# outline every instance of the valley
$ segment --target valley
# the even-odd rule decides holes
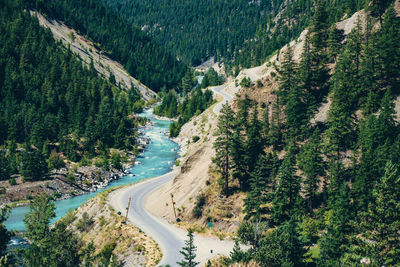
[[[206,266],[243,267],[396,266],[400,265],[399,211],[400,193],[400,0],[364,0],[336,1],[316,0],[228,2],[224,0],[184,3],[147,0],[136,4],[129,0],[82,0],[16,1],[6,0],[0,6],[0,101],[2,108],[0,114],[0,266]]]

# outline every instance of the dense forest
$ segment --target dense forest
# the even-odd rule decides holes
[[[157,115],[163,116],[171,118],[178,118],[178,120],[170,125],[169,133],[170,137],[175,137],[179,134],[181,127],[193,117],[199,115],[210,106],[214,103],[212,91],[208,90],[203,91],[198,87],[191,92],[191,93],[186,95],[182,100],[175,92],[171,91],[166,94],[163,98],[161,104],[155,107],[154,112]]]
[[[243,44],[240,51],[235,54],[232,64],[233,69],[237,70],[243,67],[247,67],[257,66],[263,64],[267,58],[269,56],[298,36],[312,21],[315,10],[315,1],[310,0],[289,1],[280,14],[278,20],[271,17],[264,19],[257,30],[254,37]],[[349,0],[347,1],[335,0],[326,2],[326,10],[327,22],[330,24],[341,20],[346,16],[350,16],[357,11],[368,6],[369,0]],[[386,1],[381,1],[380,5],[386,5]]]
[[[315,10],[313,0],[300,0],[292,1],[272,0],[250,1],[229,1],[225,0],[209,1],[160,1],[148,0],[136,2],[131,0],[102,0],[112,8],[140,27],[158,42],[164,44],[190,65],[197,65],[213,56],[216,61],[224,61],[237,68],[248,67],[262,64],[269,55],[300,34],[309,24]],[[356,11],[367,6],[369,0],[334,0],[327,3],[329,22],[341,20],[345,14],[350,15]]]
[[[1,2],[0,17],[0,107],[0,172],[1,180],[7,179],[13,174],[20,173],[27,179],[41,179],[49,168],[63,167],[64,163],[61,154],[50,152],[57,150],[63,153],[66,159],[74,162],[100,155],[108,157],[108,148],[132,149],[135,144],[135,129],[138,123],[135,119],[127,117],[132,113],[141,111],[144,104],[136,90],[125,91],[98,76],[93,66],[85,67],[77,57],[60,43],[56,43],[50,31],[40,27],[36,18],[32,17],[19,2],[9,0]]]
[[[223,84],[225,80],[225,78],[217,73],[213,68],[210,68],[205,74],[201,82],[200,87],[202,88],[206,88],[210,86],[215,86]]]
[[[182,0],[172,1],[165,0],[161,1],[153,0],[138,1],[126,0],[102,0],[131,21],[139,26],[158,42],[164,44],[190,65],[198,65],[213,55],[218,62],[221,58],[231,58],[234,52],[241,48],[244,41],[253,37],[262,20],[270,16],[274,17],[278,12],[283,1],[279,0],[244,1],[236,0],[210,0],[204,1],[198,0],[186,1]]]
[[[294,62],[292,49],[288,48],[279,67],[277,76],[280,86],[276,92],[277,102],[270,105],[259,105],[245,96],[239,103],[236,112],[226,104],[222,109],[215,143],[216,155],[214,161],[220,173],[222,193],[228,196],[240,191],[247,195],[244,201],[245,218],[238,231],[239,242],[250,245],[249,251],[243,251],[236,245],[226,263],[255,261],[261,266],[360,266],[367,264],[374,266],[400,266],[400,260],[400,193],[400,125],[395,119],[394,100],[400,93],[400,19],[391,7],[384,13],[390,1],[373,1],[369,7],[369,16],[364,24],[361,20],[344,41],[340,31],[336,31],[336,42],[327,42],[329,34],[333,31],[328,14],[328,5],[321,1],[317,5],[309,33],[305,41],[301,62]],[[329,97],[331,103],[326,122],[310,123],[318,106]]]
[[[113,58],[121,63],[131,75],[155,91],[159,91],[161,88],[168,89],[175,87],[179,84],[187,69],[183,63],[179,61],[163,47],[159,45],[144,34],[141,29],[134,26],[121,16],[114,12],[100,1],[92,0],[57,0],[41,1],[43,0],[29,1],[26,0],[30,7],[56,19],[61,20],[71,27],[78,31],[100,45]]]

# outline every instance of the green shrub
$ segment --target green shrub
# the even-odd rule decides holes
[[[83,157],[79,163],[79,166],[90,166],[92,164],[91,160],[87,157]]]
[[[16,179],[13,177],[9,179],[9,182],[11,186],[17,185]]]
[[[90,228],[93,225],[94,221],[89,215],[87,212],[84,212],[81,219],[79,219],[76,225],[77,229],[82,232],[87,232]]]
[[[50,155],[48,159],[47,158],[47,162],[49,170],[56,169],[60,169],[65,167],[65,163],[62,156],[59,154],[54,150],[53,150]]]
[[[241,86],[247,88],[251,86],[251,79],[247,77],[245,77],[241,80],[240,84]]]
[[[206,201],[206,199],[204,193],[200,193],[202,194],[198,195],[196,200],[195,207],[193,210],[193,216],[196,218],[200,218],[202,216],[203,210],[203,206],[205,205]]]
[[[192,140],[194,143],[197,142],[200,138],[200,137],[196,135],[197,136],[193,136],[192,139]]]
[[[76,181],[75,176],[73,172],[68,172],[66,177],[69,182],[74,183]]]
[[[122,168],[122,163],[120,154],[114,151],[113,151],[111,155],[111,164],[114,168],[118,170],[122,170],[123,166]]]

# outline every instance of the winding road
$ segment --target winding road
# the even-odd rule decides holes
[[[124,214],[129,201],[129,197],[131,197],[131,204],[129,208],[128,220],[154,239],[159,245],[163,254],[162,260],[159,265],[164,265],[168,264],[172,266],[177,266],[176,262],[181,260],[182,256],[179,252],[187,239],[187,232],[171,224],[167,221],[152,215],[144,208],[144,202],[148,194],[154,190],[160,187],[165,183],[173,179],[176,173],[173,171],[162,176],[146,180],[140,183],[122,188],[111,193],[108,200],[111,206],[116,210]],[[194,241],[197,248],[196,259],[202,265],[206,264],[208,260],[218,255],[228,255],[233,248],[234,242],[226,240],[221,240],[211,237],[205,237],[198,235],[194,235]],[[169,208],[161,204],[160,202],[160,208]]]
[[[119,189],[111,193],[108,200],[111,206],[116,210],[125,215],[127,205],[131,196],[131,203],[129,209],[128,220],[141,229],[155,240],[161,249],[163,256],[159,265],[164,265],[168,264],[172,266],[177,266],[176,262],[181,260],[182,256],[179,252],[184,245],[184,241],[187,240],[187,232],[181,229],[161,218],[151,215],[144,207],[144,203],[149,194],[174,178],[176,170],[156,178],[148,179],[142,182]],[[209,259],[216,257],[218,255],[224,255],[228,256],[232,250],[234,245],[234,241],[222,240],[212,237],[205,237],[195,234],[194,241],[197,248],[196,255],[196,261],[200,262],[201,266],[205,265]],[[222,91],[226,85],[222,85],[216,87],[210,88],[213,92],[222,96],[224,100],[214,105],[213,112],[218,115],[224,103],[232,101],[233,97]],[[160,209],[171,208],[160,202]]]
[[[213,111],[216,115],[219,115],[221,109],[224,104],[232,101],[233,99],[233,97],[227,93],[222,90],[228,85],[226,84],[215,87],[209,87],[208,89],[212,90],[214,93],[219,95],[223,97],[223,100],[218,103],[214,106]]]

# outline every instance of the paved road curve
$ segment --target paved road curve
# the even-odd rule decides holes
[[[163,185],[165,183],[173,179],[175,172],[171,172],[167,174],[154,179],[150,179],[141,183],[118,190],[110,196],[110,202],[113,207],[125,214],[129,199],[131,196],[131,206],[130,204],[128,219],[134,224],[140,228],[154,239],[159,245],[163,253],[162,262],[159,264],[175,263],[181,259],[179,252],[180,249],[184,244],[182,239],[175,232],[171,232],[167,224],[166,226],[164,221],[155,217],[147,212],[144,207],[144,202],[145,198],[149,193]]]
[[[214,92],[214,93],[219,95],[223,97],[223,100],[218,103],[214,106],[213,111],[216,115],[219,115],[221,108],[222,110],[222,105],[233,100],[233,97],[227,93],[223,91],[222,91],[227,85],[225,84],[220,86],[214,87],[210,87],[208,88]]]
[[[109,201],[112,206],[117,210],[125,214],[129,199],[132,196],[131,204],[129,210],[128,220],[143,230],[147,234],[153,238],[159,245],[162,251],[163,255],[160,265],[170,264],[172,266],[177,266],[176,262],[181,260],[181,255],[178,251],[183,247],[184,242],[187,238],[187,232],[174,226],[163,219],[151,215],[144,207],[144,202],[147,195],[154,190],[160,187],[165,183],[174,178],[175,172],[171,172],[162,176],[144,181],[140,183],[122,188],[113,192],[110,196]],[[219,254],[222,255],[229,255],[229,252],[232,251],[234,243],[231,241],[224,241],[211,237],[206,237],[195,235],[195,244],[197,247],[197,261],[204,265],[208,259],[212,258]],[[160,208],[167,208],[164,203],[160,203]]]

